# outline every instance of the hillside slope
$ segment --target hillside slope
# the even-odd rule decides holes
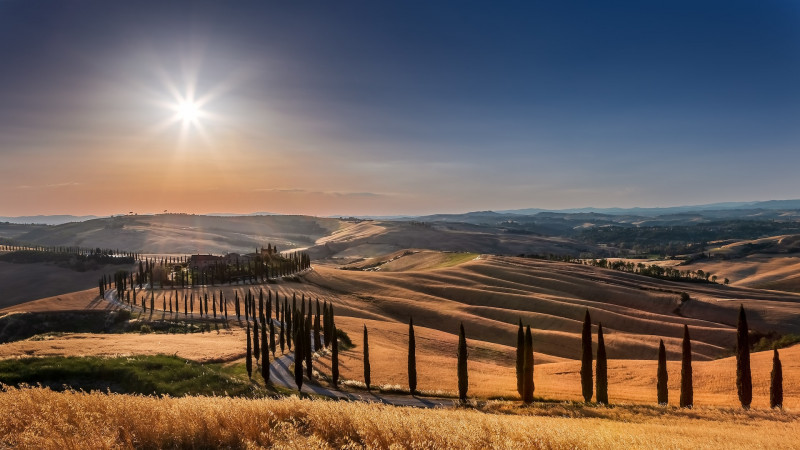
[[[37,226],[30,231],[15,237],[18,241],[30,244],[98,247],[140,252],[170,254],[252,252],[257,246],[265,246],[269,243],[276,244],[281,250],[312,245],[318,239],[338,229],[342,223],[338,220],[305,216],[247,216],[227,217],[175,214],[164,214],[152,216],[122,216],[47,227]]]
[[[677,357],[684,323],[691,327],[695,353],[699,359],[712,359],[729,353],[733,347],[737,309],[742,303],[748,311],[751,329],[759,332],[800,333],[800,295],[708,284],[678,283],[581,265],[511,257],[484,256],[456,266],[432,270],[385,273],[341,270],[321,265],[305,277],[308,282],[335,293],[344,304],[362,317],[404,323],[413,315],[416,324],[454,334],[459,322],[464,322],[472,338],[501,345],[515,344],[518,319],[531,324],[538,351],[555,357],[572,358],[579,353],[581,324],[586,308],[591,312],[593,323],[603,322],[609,352],[620,358],[651,359],[660,338],[664,338],[670,356]],[[681,305],[679,298],[681,292],[688,292],[693,299]]]

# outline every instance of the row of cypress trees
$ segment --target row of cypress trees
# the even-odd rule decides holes
[[[592,360],[591,317],[587,308],[584,319],[581,344],[582,352],[580,373],[583,398],[587,402],[591,401],[594,386],[596,390],[595,398],[598,403],[608,404],[608,387],[607,358],[604,341],[602,323],[598,323],[597,356],[595,365],[596,379],[593,384]],[[752,399],[752,383],[750,361],[749,331],[744,308],[740,305],[737,329],[737,360],[736,383],[739,400],[744,409],[749,409]],[[682,347],[680,396],[679,407],[691,408],[694,402],[691,345],[691,340],[688,325],[684,325]],[[524,403],[532,402],[532,394],[527,391],[525,386],[529,376],[532,391],[532,374],[527,374],[527,352],[529,352],[529,337],[523,338],[521,320],[519,324],[517,347],[517,386]],[[770,408],[782,408],[783,398],[783,386],[782,367],[777,349],[773,349],[773,364],[770,380]],[[669,396],[666,352],[663,340],[659,342],[657,374],[657,402],[662,405],[667,405]]]
[[[295,347],[295,380],[299,391],[303,382],[303,367],[305,363],[306,375],[310,380],[312,376],[311,353],[322,346],[331,346],[332,364],[331,369],[333,386],[337,386],[339,379],[337,334],[333,318],[333,305],[326,301],[321,310],[319,300],[316,301],[316,315],[312,317],[312,301],[308,300],[308,313],[304,293],[300,310],[296,310],[296,296],[293,295],[293,306],[289,317],[295,317],[287,323],[282,322],[282,328],[293,321],[295,332],[293,336]],[[602,324],[598,322],[597,353],[594,374],[592,368],[593,357],[591,331],[591,316],[587,309],[584,318],[582,334],[581,383],[584,400],[590,402],[594,393],[597,403],[608,404],[608,384],[607,361]],[[532,403],[534,390],[534,360],[532,336],[530,325],[524,328],[520,319],[517,340],[517,388],[524,403]],[[745,312],[741,305],[737,330],[737,388],[740,401],[744,408],[749,408],[752,397],[752,382],[750,372],[748,330]],[[684,325],[681,367],[680,407],[691,408],[694,402],[693,395],[691,341],[688,325]],[[461,401],[466,401],[468,392],[467,347],[463,322],[459,328],[459,336],[457,356],[458,394]],[[657,385],[657,402],[665,406],[669,400],[666,352],[662,338],[658,350]],[[782,369],[777,348],[773,354],[773,367],[771,375],[770,406],[774,408],[782,408]],[[413,318],[410,318],[408,336],[408,383],[411,394],[417,393],[416,343]],[[365,324],[363,330],[363,359],[364,379],[367,389],[371,389],[371,373],[368,330]],[[253,340],[258,354],[257,321],[254,321]],[[248,322],[248,373],[251,369],[249,321]],[[267,353],[262,353],[262,368],[267,358]],[[284,304],[284,314],[288,307],[288,299]],[[270,343],[274,355],[274,338]],[[266,341],[262,331],[261,342]],[[322,328],[322,341],[320,341],[320,328]],[[268,369],[264,380],[268,380]],[[270,293],[268,305],[272,302]]]

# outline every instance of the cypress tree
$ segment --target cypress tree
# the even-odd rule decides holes
[[[194,303],[193,296],[193,292],[191,292],[190,295],[190,303],[189,301],[190,308],[190,312],[193,316]]]
[[[188,298],[186,294],[184,292],[184,316],[186,317],[188,313]]]
[[[666,357],[666,352],[663,340],[660,340],[658,355],[657,384],[657,392],[658,404],[663,405],[668,405],[668,377]]]
[[[261,352],[261,373],[266,385],[269,381],[270,375],[270,371],[269,354],[268,349],[266,345],[262,345]],[[261,339],[262,343],[266,341],[266,326],[261,326]]]
[[[598,403],[608,404],[608,388],[607,365],[607,361],[602,328],[602,324],[601,321],[598,325],[598,343],[596,367],[596,399]]]
[[[313,372],[312,361],[313,352],[312,345],[311,333],[312,329],[312,314],[310,305],[309,301],[309,308],[308,315],[305,322],[304,327],[304,338],[306,347],[304,351],[305,360],[306,364],[306,372],[307,376],[311,381]]]
[[[519,321],[517,337],[516,358],[516,369],[517,391],[521,397],[523,394],[524,362],[524,354],[525,336],[522,323],[520,317]]]
[[[749,330],[743,305],[740,306],[737,329],[737,355],[736,359],[737,363],[736,383],[738,395],[741,404],[744,409],[749,409],[752,399],[752,383],[750,365],[750,352],[748,334]]]
[[[269,305],[270,306],[267,318],[269,325],[269,347],[274,359],[276,351],[276,343],[275,336],[274,321],[272,320],[272,316],[271,299]]]
[[[285,310],[283,304],[282,306],[276,295],[276,300],[279,306],[279,324],[280,328],[279,333],[279,344],[281,349],[281,353],[285,353],[285,330],[286,326],[285,321]]]
[[[364,380],[367,388],[369,391],[371,383],[370,372],[369,352],[368,333],[366,325],[364,325],[363,332],[363,358]]]
[[[287,346],[291,351],[292,344],[292,340],[288,337],[293,336],[293,316],[295,309],[294,301],[292,309],[288,308],[288,296],[284,295],[284,306],[286,317],[285,324],[287,328],[287,335],[286,333],[287,341]]]
[[[303,337],[302,332],[299,328],[295,330],[294,339],[295,346],[294,351],[294,363],[295,361],[294,371],[295,381],[299,392],[301,390],[303,381],[303,361],[304,357],[303,352],[305,346],[302,341]]]
[[[320,305],[317,299],[317,312],[314,319],[314,345],[316,351],[322,348],[321,337],[320,311]]]
[[[338,387],[339,374],[338,355],[338,340],[337,331],[334,324],[332,325],[331,340],[332,349],[331,364],[331,371],[333,386]]]
[[[467,347],[463,322],[460,325],[458,349],[458,361],[457,365],[458,383],[459,399],[461,402],[465,402],[467,397],[468,388]]]
[[[251,294],[248,288],[248,292],[245,294],[244,301],[244,309],[245,321],[249,321],[250,296]]]
[[[213,292],[212,294],[212,310],[213,316],[216,320],[217,315],[216,298],[215,294]]]
[[[585,402],[589,402],[592,398],[593,390],[592,350],[591,331],[591,321],[589,311],[587,308],[585,315],[583,326],[581,348],[582,348],[581,371],[580,370],[581,378],[582,391]]]
[[[246,369],[248,373],[248,377],[252,379],[252,349],[251,344],[250,327],[248,321],[246,332],[247,337],[246,354]]]
[[[526,326],[525,338],[523,348],[524,352],[523,371],[523,392],[522,396],[524,404],[533,402],[534,384],[533,378],[534,372],[534,358],[532,346],[532,335],[530,326]]]
[[[235,303],[234,305],[235,309],[235,313],[237,317],[237,320],[240,320],[241,312],[238,290],[236,291],[235,292]]]
[[[327,348],[330,344],[330,337],[331,333],[329,321],[329,316],[328,303],[326,299],[323,304],[323,322],[322,335],[323,345]]]
[[[686,324],[684,327],[684,335],[682,345],[682,358],[681,381],[680,406],[690,408],[693,406],[693,391],[692,368],[691,344],[688,327]]]
[[[258,321],[254,316],[253,325],[253,340],[254,354],[257,361],[260,356],[261,352],[260,348],[260,344],[267,345],[266,342],[260,343],[258,333],[259,326],[258,325]]]
[[[413,318],[410,318],[409,323],[408,353],[408,377],[410,393],[413,395],[416,391],[417,387],[417,373],[416,366],[415,343],[415,335],[413,323]]]
[[[783,397],[783,386],[782,367],[777,348],[773,349],[773,361],[772,370],[770,376],[770,407],[782,409]]]

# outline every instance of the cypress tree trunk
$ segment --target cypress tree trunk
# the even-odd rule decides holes
[[[248,373],[248,377],[251,378],[252,376],[252,355],[251,340],[249,323],[248,321],[246,332],[247,337],[246,354],[246,369]]]
[[[416,392],[417,386],[416,355],[415,357],[415,335],[413,323],[413,318],[410,318],[409,325],[408,358],[408,379],[410,392],[412,395]]]
[[[459,399],[462,403],[466,402],[468,389],[468,376],[467,359],[468,355],[463,321],[460,325],[458,351],[458,361],[457,366]]]
[[[266,385],[269,381],[270,375],[269,353],[266,345],[262,345],[261,354],[261,373]],[[266,336],[266,327],[262,325],[261,330],[261,338],[262,342],[265,342]]]
[[[298,391],[301,390],[303,382],[303,360],[304,358],[303,351],[305,347],[302,341],[303,337],[302,332],[299,328],[295,330],[294,339],[295,346],[294,347],[294,375]]]
[[[657,383],[657,396],[658,404],[663,405],[668,405],[668,376],[666,360],[666,353],[663,338],[660,342],[658,356]]]
[[[693,404],[693,392],[692,369],[691,345],[688,327],[686,324],[684,327],[684,335],[682,345],[682,358],[681,381],[680,407],[692,408]]]
[[[517,386],[517,390],[520,396],[523,396],[524,362],[524,354],[525,336],[522,323],[520,317],[519,321],[517,337],[516,358],[516,368]]]
[[[607,364],[607,360],[604,342],[604,339],[601,322],[598,325],[598,343],[596,367],[596,402],[603,404],[608,404],[608,387]]]
[[[737,366],[736,381],[738,396],[741,404],[744,409],[749,409],[752,399],[752,383],[750,365],[750,354],[748,334],[749,330],[743,305],[740,306],[737,329]]]
[[[770,376],[770,407],[782,409],[783,397],[783,386],[782,367],[777,348],[773,352],[773,364]]]
[[[523,349],[524,350],[523,373],[523,383],[522,396],[523,402],[527,404],[533,402],[534,384],[533,380],[534,370],[534,358],[532,346],[532,336],[530,326],[526,326]]]
[[[592,358],[591,321],[589,311],[587,308],[585,315],[582,333],[582,341],[581,346],[582,350],[581,367],[581,379],[582,391],[585,402],[591,401],[593,391]]]
[[[365,383],[368,390],[370,389],[371,382],[370,373],[369,350],[368,333],[366,325],[364,325],[363,332],[363,357],[364,379]]]
[[[332,325],[331,339],[332,351],[331,367],[332,381],[334,386],[338,387],[339,374],[338,353],[338,344],[337,331],[334,325]]]

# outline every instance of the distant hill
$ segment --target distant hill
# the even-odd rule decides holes
[[[87,216],[59,215],[37,215],[35,216],[0,217],[0,222],[5,222],[17,224],[33,224],[58,225],[73,222],[82,222],[84,221],[98,218],[98,216],[91,215]]]
[[[181,214],[160,214],[155,215],[121,216],[68,223],[52,226],[37,225],[5,232],[7,237],[26,244],[96,247],[142,252],[185,254],[196,253],[208,253],[221,254],[229,252],[252,252],[258,247],[270,243],[278,246],[280,250],[312,246],[318,238],[328,235],[340,227],[340,220],[303,216],[247,216],[221,217]]]
[[[625,208],[597,208],[591,207],[564,209],[553,210],[549,209],[532,208],[509,210],[500,210],[496,213],[505,214],[532,215],[543,212],[574,213],[595,213],[615,215],[655,216],[680,213],[725,210],[751,210],[755,209],[776,210],[800,210],[800,200],[771,200],[767,201],[741,202],[726,202],[698,205],[646,208],[641,207]]]

